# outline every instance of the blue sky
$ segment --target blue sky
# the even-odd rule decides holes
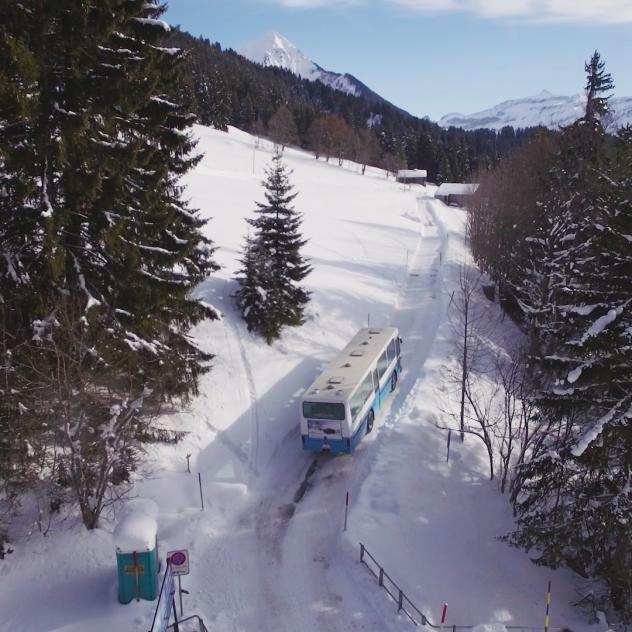
[[[280,32],[323,68],[354,75],[388,100],[418,116],[428,115],[433,121],[450,112],[472,113],[507,99],[533,95],[544,89],[561,94],[577,94],[584,86],[583,64],[595,48],[600,51],[616,83],[616,96],[632,96],[632,0],[170,0],[165,19],[196,35],[203,35],[225,47],[238,48],[243,43],[257,39],[271,29]]]

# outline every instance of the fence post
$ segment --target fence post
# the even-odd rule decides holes
[[[201,506],[203,512],[204,510],[204,499],[203,495],[202,484],[201,473],[198,473],[199,488],[200,494]]]
[[[400,588],[399,590],[398,607],[398,611],[401,611],[403,608],[403,592]]]
[[[551,582],[549,579],[547,592],[546,609],[544,628],[544,632],[548,632],[549,624],[549,614],[551,598]]]
[[[450,451],[451,437],[451,431],[450,429],[448,433],[447,444],[447,453],[446,462],[449,462]]]
[[[379,572],[378,584],[381,588],[383,585],[383,579],[384,571],[382,567],[380,567]]]
[[[365,549],[364,545],[361,542],[360,544],[361,552],[360,557],[360,561],[363,562],[364,553]]]

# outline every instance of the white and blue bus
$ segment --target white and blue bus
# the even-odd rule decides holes
[[[401,338],[397,329],[392,327],[366,328],[359,331],[341,353],[328,366],[304,394],[301,403],[301,430],[303,449],[316,451],[329,450],[336,452],[351,453],[365,434],[371,433],[376,413],[389,395],[395,388],[401,370],[400,351]]]

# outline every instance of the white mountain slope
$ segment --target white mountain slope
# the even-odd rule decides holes
[[[506,126],[517,128],[543,126],[554,129],[571,123],[581,116],[584,110],[586,98],[583,92],[572,96],[556,95],[545,90],[532,97],[505,101],[491,108],[469,115],[454,113],[448,114],[439,120],[439,124],[443,127],[455,126],[468,130],[483,128],[498,130]],[[632,122],[632,97],[611,98],[612,119],[608,122],[608,128],[614,130]]]
[[[223,312],[221,320],[201,322],[191,333],[198,345],[214,355],[211,372],[202,376],[199,393],[184,410],[166,412],[162,424],[187,433],[177,444],[148,446],[146,466],[135,475],[134,495],[158,504],[158,545],[163,564],[168,550],[189,549],[191,573],[182,578],[184,616],[200,614],[211,632],[413,632],[414,628],[359,559],[359,542],[363,543],[416,605],[436,624],[447,601],[446,627],[495,622],[486,632],[507,632],[502,623],[535,632],[545,617],[547,581],[552,580],[551,631],[566,627],[576,632],[599,632],[605,628],[587,624],[572,604],[585,584],[568,570],[534,566],[527,554],[497,539],[514,526],[510,504],[490,478],[483,443],[469,434],[463,443],[453,437],[449,462],[446,458],[446,433],[436,426],[452,423],[447,411],[459,409],[459,391],[450,377],[456,369],[455,324],[448,315],[464,264],[471,261],[464,234],[466,214],[433,198],[434,187],[402,186],[371,166],[362,177],[359,164],[346,162],[342,169],[301,150],[286,148],[283,158],[299,195],[294,203],[303,216],[304,251],[314,269],[304,282],[312,297],[303,326],[285,329],[280,340],[269,346],[248,332],[234,305],[235,277],[255,200],[262,200],[261,180],[274,152],[273,145],[231,127],[228,133],[197,126],[194,131],[203,158],[183,180],[192,203],[209,222],[203,229],[215,241],[220,269],[198,287],[195,294]],[[113,531],[116,516],[108,511],[97,530],[86,532],[77,515],[55,515],[49,525],[41,520],[35,501],[10,546],[16,550],[0,562],[0,632],[147,632],[152,626],[155,602],[118,603]],[[372,326],[395,325],[401,331],[404,370],[386,406],[376,416],[374,428],[352,455],[316,455],[302,451],[298,419],[300,398],[304,390],[369,319]],[[481,321],[497,323],[495,331],[510,340],[520,334],[479,291],[474,302]],[[346,492],[350,492],[347,530],[343,532]],[[204,511],[200,505],[199,480],[203,484]]]
[[[352,75],[333,72],[325,70],[311,60],[292,43],[288,39],[276,32],[269,32],[262,39],[243,45],[238,52],[249,60],[267,67],[276,67],[288,70],[298,76],[313,81],[319,81],[337,90],[354,96],[367,95],[377,96]]]

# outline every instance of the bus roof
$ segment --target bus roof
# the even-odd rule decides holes
[[[397,328],[390,327],[362,328],[350,342],[319,376],[313,384],[303,393],[303,400],[313,401],[344,402],[349,398],[353,391],[377,357],[387,346],[389,341],[398,334]]]

